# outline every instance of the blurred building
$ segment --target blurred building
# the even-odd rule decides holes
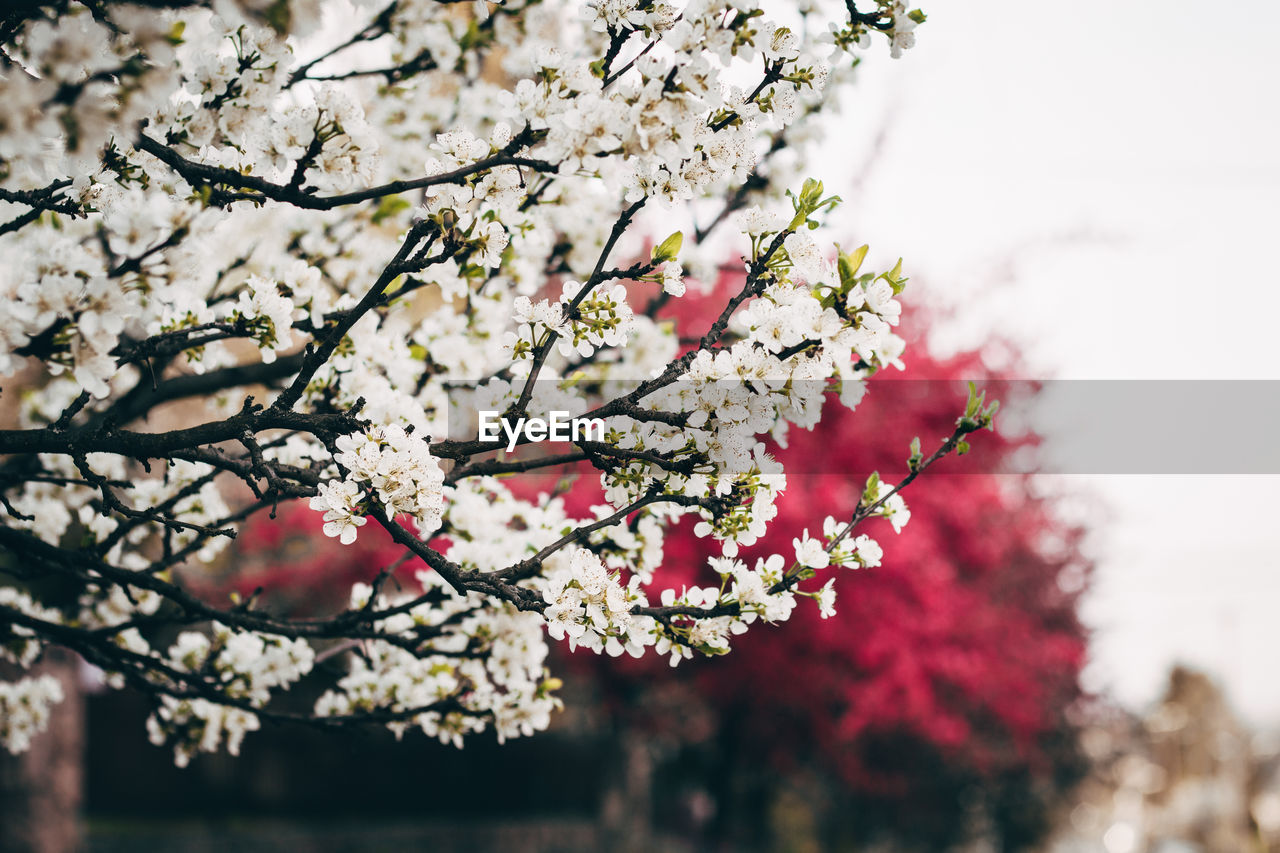
[[[1231,853],[1280,850],[1280,759],[1272,739],[1252,733],[1237,720],[1219,687],[1205,674],[1179,667],[1172,670],[1163,700],[1151,712],[1136,717],[1113,710],[1083,731],[1083,746],[1092,766],[1048,849],[1053,853],[1081,853],[1100,850],[1109,853]]]

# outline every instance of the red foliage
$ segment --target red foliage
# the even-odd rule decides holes
[[[675,682],[691,688],[722,720],[736,714],[735,729],[756,749],[770,749],[777,766],[817,760],[857,789],[889,796],[911,793],[914,769],[874,757],[877,739],[917,739],[978,777],[1016,772],[1050,773],[1057,758],[1046,751],[1065,729],[1064,711],[1081,695],[1077,680],[1086,655],[1086,635],[1075,608],[1089,570],[1078,550],[1081,531],[1055,517],[1052,501],[1036,495],[1027,477],[997,473],[1003,460],[1036,440],[1032,435],[1015,438],[998,432],[973,435],[971,455],[944,459],[903,492],[913,515],[901,536],[882,520],[871,520],[857,531],[870,533],[884,548],[883,566],[864,570],[836,569],[837,616],[820,620],[815,604],[802,600],[792,620],[780,626],[755,625],[724,658],[688,661],[673,671],[657,656],[634,662],[572,655],[614,697],[619,711],[639,690],[657,690]],[[1000,395],[1012,387],[993,380],[979,352],[933,359],[919,339],[907,351],[907,371],[876,378],[855,414],[832,397],[814,431],[791,429],[787,449],[773,447],[788,473],[788,487],[766,537],[743,557],[776,551],[790,557],[792,540],[806,527],[816,536],[826,515],[847,516],[856,504],[867,475],[875,469],[891,483],[905,476],[909,439],[920,435],[926,454],[950,433],[965,402],[965,379],[985,380]],[[717,582],[705,559],[719,553],[713,540],[693,537],[691,523],[684,523],[667,537],[666,561],[655,586]],[[585,506],[600,500],[587,479],[568,498]],[[681,300],[682,321],[698,310]],[[920,327],[919,317],[907,317],[904,327]]]
[[[366,524],[355,542],[345,546],[323,535],[323,514],[310,509],[304,499],[280,504],[275,520],[261,513],[242,528],[220,574],[204,574],[186,579],[195,592],[208,600],[222,603],[231,592],[245,598],[260,590],[265,604],[275,611],[298,615],[333,612],[346,606],[353,582],[371,582],[379,572],[406,554],[377,524]],[[415,571],[426,568],[422,560],[414,558],[397,570],[396,577],[411,580]]]

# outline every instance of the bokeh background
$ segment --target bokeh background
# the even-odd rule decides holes
[[[861,239],[906,255],[920,274],[913,295],[930,305],[951,308],[935,342],[965,347],[1002,335],[1018,342],[1028,376],[1076,380],[1280,379],[1280,341],[1273,322],[1280,308],[1280,274],[1272,257],[1280,203],[1280,62],[1268,34],[1280,25],[1280,6],[1261,0],[1235,4],[1228,15],[1186,0],[1070,4],[1007,1],[941,5],[933,10],[910,62],[864,64],[863,85],[846,121],[855,148],[843,154],[832,144],[828,166],[858,188],[844,213]],[[1280,477],[1180,477],[1175,459],[1168,475],[1072,477],[1069,485],[1090,497],[1100,511],[1090,548],[1099,565],[1084,615],[1094,632],[1087,683],[1135,709],[1156,699],[1170,664],[1184,660],[1214,673],[1238,709],[1256,724],[1280,719],[1280,679],[1276,675],[1279,534],[1270,520],[1280,505]],[[1277,396],[1277,387],[1259,385],[1258,393]],[[1229,422],[1231,411],[1203,415]]]

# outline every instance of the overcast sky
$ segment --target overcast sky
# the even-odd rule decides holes
[[[1027,376],[1076,379],[1280,379],[1280,281],[1276,252],[1280,229],[1280,61],[1272,43],[1280,25],[1280,3],[1250,0],[1219,8],[1177,0],[1059,3],[1019,1],[937,2],[925,4],[930,21],[918,30],[918,47],[895,63],[876,51],[845,119],[849,129],[811,169],[839,192],[854,179],[879,128],[888,132],[879,157],[843,210],[841,226],[882,256],[904,255],[916,297],[952,309],[946,341],[971,343],[995,332],[1018,341],[1027,355]],[[1178,659],[1209,668],[1227,684],[1233,703],[1254,722],[1280,726],[1280,477],[1109,476],[1056,478],[1052,486],[1084,494],[1101,523],[1091,542],[1100,570],[1085,614],[1096,633],[1088,683],[1138,707],[1158,695],[1167,667]]]

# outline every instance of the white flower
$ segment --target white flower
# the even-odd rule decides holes
[[[896,532],[900,533],[910,519],[911,513],[900,494],[894,494],[881,510],[888,519]]]
[[[313,509],[326,509],[326,535],[341,536],[344,544],[354,540],[357,528],[367,521],[354,513],[360,502],[362,483],[372,487],[386,514],[392,518],[404,514],[413,517],[420,534],[427,535],[440,526],[444,508],[443,472],[425,442],[395,424],[374,428],[362,434],[339,437],[336,443],[340,452],[337,460],[349,471],[347,479],[338,483],[331,481],[311,503]]]
[[[54,677],[48,674],[35,677],[24,678],[12,683],[0,682],[0,743],[11,753],[16,754],[26,751],[29,747],[33,736],[45,730],[49,724],[51,706],[63,700],[64,696],[60,682]]]
[[[807,528],[800,538],[793,539],[795,550],[796,560],[800,565],[816,569],[826,568],[830,562],[830,558],[821,540],[809,537]]]
[[[247,289],[241,292],[235,311],[246,320],[255,321],[259,328],[256,335],[261,350],[263,363],[274,362],[278,353],[288,348],[292,342],[291,326],[295,310],[294,303],[280,293],[276,282],[255,276],[247,282]]]
[[[509,240],[508,236],[501,224],[495,221],[486,223],[479,228],[474,238],[475,244],[480,251],[479,262],[486,267],[494,268],[500,265],[503,252],[507,247]]]
[[[872,568],[880,566],[882,561],[883,551],[877,542],[866,535],[859,535],[852,544],[852,548],[862,566]]]
[[[877,314],[891,326],[899,323],[902,309],[901,305],[895,298],[892,286],[882,279],[876,279],[865,287],[864,294],[866,308]]]
[[[367,519],[356,513],[362,497],[359,484],[345,479],[344,481],[331,481],[321,484],[318,495],[312,498],[309,505],[312,510],[324,510],[324,520],[323,533],[329,537],[339,537],[341,544],[349,544],[355,540],[359,528],[367,523]]]
[[[637,589],[624,589],[605,567],[599,557],[587,549],[575,549],[570,557],[568,566],[553,573],[543,594],[544,601],[549,605],[544,612],[549,634],[558,641],[568,638],[571,649],[581,644],[597,652],[604,651],[615,656],[625,650],[636,654],[639,650],[640,638],[631,633],[636,626],[630,612],[634,601],[641,600]]]
[[[839,399],[841,404],[851,411],[855,410],[865,396],[867,389],[866,383],[859,379],[844,378],[840,382]]]
[[[673,296],[680,297],[685,295],[686,287],[683,277],[684,273],[683,268],[676,262],[666,262],[663,267],[661,274],[662,287],[665,292]]]
[[[785,221],[777,212],[763,210],[759,205],[755,205],[738,214],[737,219],[738,226],[742,232],[752,237],[758,237],[768,233],[773,233],[781,230],[785,226]]]
[[[835,604],[836,594],[833,588],[834,578],[830,578],[824,586],[818,591],[816,600],[820,609],[820,614],[821,618],[826,619],[835,615],[834,602]]]
[[[889,520],[895,531],[900,533],[902,529],[910,520],[911,513],[900,493],[888,494],[894,490],[894,485],[879,480],[873,499],[879,501],[884,495],[889,495],[876,514]]]

